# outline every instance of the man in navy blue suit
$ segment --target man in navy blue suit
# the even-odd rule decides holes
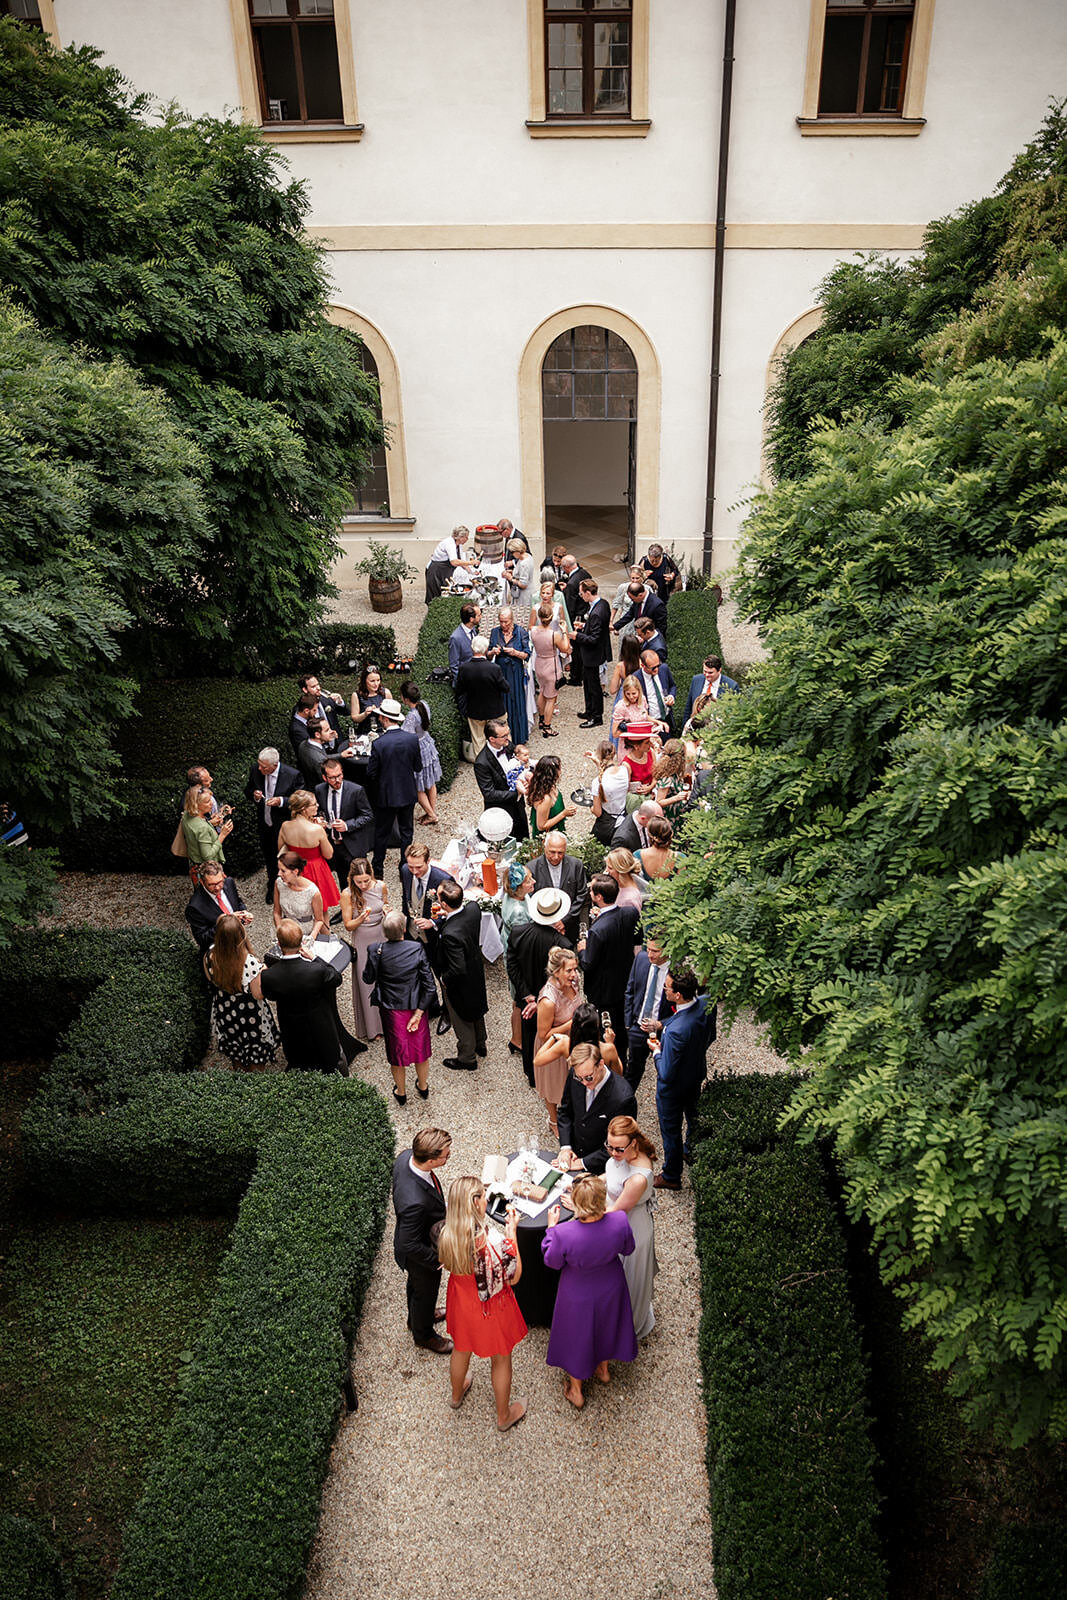
[[[662,1172],[654,1179],[655,1188],[675,1190],[681,1189],[682,1163],[690,1159],[690,1144],[695,1123],[697,1102],[707,1071],[707,1050],[715,1037],[716,1023],[715,1007],[708,1007],[708,996],[699,994],[697,978],[687,969],[672,968],[665,981],[665,998],[675,1006],[674,1014],[664,1022],[660,1038],[650,1037],[650,1047],[656,1059],[657,1077],[656,1105],[664,1149]],[[685,1138],[683,1143],[683,1119],[685,1124]]]
[[[372,746],[367,775],[374,797],[375,831],[374,836],[373,865],[375,878],[382,878],[387,848],[395,821],[399,836],[401,855],[413,841],[413,811],[422,764],[419,740],[415,734],[403,731],[399,725],[404,715],[402,707],[394,699],[388,698],[382,702],[378,713],[382,731]]]
[[[641,618],[635,626],[634,634],[642,651],[651,650],[655,652],[661,662],[665,662],[668,654],[666,640],[664,635],[649,618]]]
[[[716,700],[726,693],[740,693],[739,685],[723,673],[721,659],[716,655],[710,655],[704,659],[704,672],[692,677],[689,693],[682,721],[683,728],[691,717],[695,703],[700,697],[707,695]]]
[[[408,917],[407,934],[409,939],[418,941],[425,946],[431,966],[436,971],[437,929],[430,913],[431,902],[434,892],[440,884],[451,880],[451,875],[440,867],[431,866],[429,847],[421,842],[408,845],[400,871],[403,913]]]
[[[636,1094],[648,1061],[651,1035],[659,1033],[659,1027],[673,1012],[672,1003],[667,999],[665,988],[668,972],[666,954],[657,941],[650,936],[634,959],[626,989],[624,1006],[628,1048],[625,1076]]]
[[[477,637],[481,614],[481,608],[473,602],[467,602],[462,605],[460,613],[460,623],[450,636],[448,650],[450,682],[455,690],[460,667],[473,656],[473,639]],[[466,716],[465,701],[457,693],[457,704],[462,714]]]
[[[675,681],[666,662],[661,661],[655,649],[647,648],[642,650],[638,680],[645,695],[650,717],[656,720],[665,722],[667,726],[667,736],[674,736],[673,712],[677,689]]]
[[[330,864],[336,875],[341,889],[346,888],[351,861],[366,856],[371,839],[375,816],[363,786],[344,778],[341,761],[332,756],[323,764],[323,781],[314,790],[320,811],[326,818],[326,831],[335,851]]]
[[[613,630],[618,632],[629,623],[637,625],[639,621],[647,619],[652,622],[654,631],[666,633],[667,621],[667,607],[655,592],[650,595],[642,584],[632,583],[627,591],[631,604],[628,610],[620,616]]]

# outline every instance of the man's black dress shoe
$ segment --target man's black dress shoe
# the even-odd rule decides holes
[[[455,1070],[476,1070],[477,1062],[466,1062],[454,1057],[443,1059],[443,1067]]]
[[[452,1341],[437,1334],[433,1334],[425,1340],[417,1339],[413,1341],[417,1347],[426,1349],[439,1354],[446,1355],[451,1353],[453,1348]]]

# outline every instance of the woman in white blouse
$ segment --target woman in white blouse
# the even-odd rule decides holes
[[[439,596],[443,588],[451,579],[454,568],[462,568],[469,570],[474,563],[473,558],[465,557],[463,548],[470,536],[468,527],[460,525],[453,529],[451,534],[437,545],[425,570],[426,583],[425,594],[426,603]]]

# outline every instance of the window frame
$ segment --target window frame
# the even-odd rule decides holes
[[[632,93],[633,20],[632,3],[612,8],[598,7],[597,0],[578,0],[574,6],[563,10],[551,0],[545,0],[543,15],[544,20],[545,93],[546,119],[591,121],[609,118],[630,120]],[[598,21],[624,21],[629,29],[627,71],[627,103],[624,114],[618,111],[598,113],[594,106],[595,82],[595,28]],[[575,25],[581,27],[583,106],[581,112],[554,112],[550,109],[549,78],[550,67],[549,35],[552,24]]]
[[[341,122],[274,122],[265,118],[259,57],[254,38],[249,0],[229,0],[243,118],[247,122],[260,128],[265,139],[273,143],[333,142],[357,142],[362,135],[363,125],[359,120],[357,102],[350,0],[334,0],[333,22],[336,42],[341,90],[342,118]]]
[[[796,119],[800,134],[827,136],[917,136],[925,125],[924,106],[926,81],[932,35],[935,0],[914,0],[906,57],[901,111],[897,113],[873,112],[819,113],[818,107],[828,6],[827,0],[811,0],[808,48],[801,114]],[[857,0],[855,7],[834,7],[844,16],[867,9]]]
[[[549,116],[547,106],[547,51],[548,13],[554,10],[550,0],[527,0],[529,92],[529,111],[526,126],[531,138],[579,138],[646,137],[652,126],[648,113],[650,0],[630,0],[630,92],[629,115],[623,116],[600,113],[578,116],[557,113]],[[572,9],[566,19],[562,13],[555,20],[595,19],[596,13]],[[605,10],[601,14],[604,19],[627,14]]]

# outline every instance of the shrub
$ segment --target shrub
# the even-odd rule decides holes
[[[723,655],[717,625],[718,589],[706,588],[672,593],[668,600],[668,630],[669,664],[678,688],[680,700],[677,711],[683,710],[692,677],[702,672],[705,657],[710,654]]]
[[[0,1518],[0,1574],[5,1586],[4,1592],[17,1600],[72,1600],[70,1586],[62,1570],[58,1552],[45,1533],[24,1518],[3,1514]]]
[[[433,734],[439,751],[443,775],[438,786],[441,791],[447,790],[455,779],[460,759],[460,744],[466,725],[457,708],[450,682],[435,683],[430,680],[433,669],[448,666],[448,639],[459,623],[462,599],[455,597],[438,597],[426,607],[426,616],[420,628],[412,673],[430,709]]]
[[[1002,1535],[986,1573],[981,1592],[981,1600],[1067,1600],[1067,1532],[1062,1525],[1038,1525],[1008,1528]]]
[[[195,982],[195,953],[179,936],[136,930],[127,934],[45,933],[1,974],[0,999],[10,1011],[30,968],[42,991],[88,994],[23,1122],[24,1155],[30,1180],[58,1202],[126,1210],[222,1209],[243,1196],[213,1305],[183,1375],[180,1403],[126,1534],[114,1599],[268,1600],[298,1594],[318,1516],[319,1498],[341,1402],[341,1384],[383,1226],[393,1147],[392,1127],[381,1095],[367,1085],[302,1074],[251,1076],[191,1071],[205,1042],[206,998]],[[22,1037],[43,1043],[48,1023],[37,1019],[24,1028]]]
[[[865,1368],[849,1303],[843,1240],[823,1186],[818,1153],[774,1132],[795,1079],[714,1076],[700,1101],[701,1136],[694,1173],[697,1245],[702,1281],[701,1355],[708,1422],[707,1454],[715,1541],[715,1582],[721,1600],[875,1600],[885,1596],[885,1577],[875,1531],[877,1509],[865,1398]]]

